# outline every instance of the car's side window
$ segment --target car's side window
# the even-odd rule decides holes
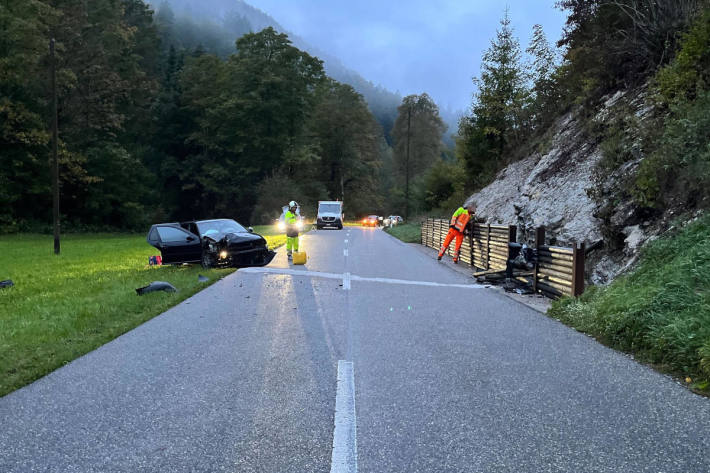
[[[165,243],[176,242],[185,242],[188,236],[187,232],[180,230],[173,227],[166,227],[157,227],[158,232],[160,236],[161,241]]]

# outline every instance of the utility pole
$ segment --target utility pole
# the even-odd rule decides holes
[[[344,192],[344,179],[343,174],[342,167],[341,165],[340,181],[340,185],[341,195],[340,200],[344,202],[345,201]]]
[[[407,145],[405,171],[406,180],[405,185],[405,221],[408,222],[409,206],[409,171],[410,149],[410,138],[411,116],[411,103],[408,107],[407,136]]]
[[[58,157],[58,111],[56,85],[56,69],[55,46],[55,40],[53,37],[50,41],[51,75],[52,101],[52,161],[51,165],[52,169],[53,211],[54,245],[54,254],[60,255],[60,228],[59,205],[59,180]]]

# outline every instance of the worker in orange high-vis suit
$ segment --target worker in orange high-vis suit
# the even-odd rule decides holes
[[[450,223],[450,228],[448,233],[439,252],[437,260],[441,260],[453,239],[456,238],[455,250],[453,262],[458,264],[460,249],[463,243],[464,233],[471,218],[475,213],[476,208],[474,203],[471,202],[463,207],[458,208],[451,218]]]

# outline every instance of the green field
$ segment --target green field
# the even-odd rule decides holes
[[[387,228],[384,231],[399,239],[407,243],[421,243],[421,225],[417,224],[406,223]]]
[[[143,323],[235,270],[228,269],[206,271],[199,266],[179,266],[148,267],[148,257],[159,252],[146,243],[144,235],[93,234],[63,236],[61,256],[54,256],[51,235],[22,235],[0,236],[0,280],[12,279],[16,286],[0,290],[0,396],[27,384]],[[134,290],[157,280],[170,282],[180,291],[174,294],[159,292],[138,296]],[[272,248],[281,245],[285,240],[284,235],[273,235],[275,228],[255,227],[255,231],[264,235]],[[198,273],[210,277],[210,282],[198,283]]]
[[[267,240],[269,247],[273,249],[281,246],[286,243],[286,235],[283,233],[278,231],[275,225],[263,225],[259,226],[254,226],[253,228],[254,232],[264,236]]]

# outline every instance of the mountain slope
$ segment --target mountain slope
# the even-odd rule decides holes
[[[396,108],[401,102],[401,96],[367,80],[358,73],[344,66],[339,59],[309,44],[300,37],[289,32],[268,14],[242,0],[202,0],[197,6],[193,0],[170,0],[166,2],[155,1],[152,4],[158,11],[165,2],[174,10],[177,16],[186,15],[194,21],[209,22],[211,28],[221,28],[224,34],[239,34],[241,30],[233,26],[247,22],[253,32],[259,31],[270,26],[280,32],[287,34],[294,45],[304,51],[323,60],[326,73],[335,80],[352,86],[358,93],[362,94],[376,118],[382,126],[386,136],[388,136],[397,114]]]

